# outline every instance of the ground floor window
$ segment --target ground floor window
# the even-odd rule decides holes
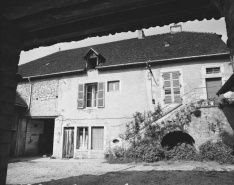
[[[92,147],[90,148],[98,150],[99,149],[103,149],[104,147],[104,127],[92,127],[92,145],[91,143]]]
[[[89,128],[87,127],[77,127],[77,136],[76,149],[89,149],[89,142],[89,138],[91,138],[91,146],[90,148],[96,150],[102,150],[104,147],[104,127],[91,127],[91,137],[89,135]]]
[[[79,149],[88,149],[88,137],[89,139],[88,134],[88,127],[78,127],[77,130],[77,144],[76,148]]]

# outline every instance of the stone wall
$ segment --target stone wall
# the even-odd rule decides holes
[[[203,107],[199,108],[201,115],[197,117],[192,114],[191,121],[188,125],[185,126],[183,131],[187,132],[195,141],[195,147],[198,149],[201,144],[209,140],[217,139],[221,137],[223,133],[227,133],[231,135],[234,135],[234,133],[232,127],[233,121],[231,117],[230,119],[231,112],[229,112],[234,110],[232,109],[233,110],[220,109],[219,107],[215,106],[205,106],[207,107]],[[160,124],[162,121],[166,122],[170,121],[174,119],[176,113],[181,111],[185,107],[181,107],[163,120],[163,119],[160,120]]]
[[[40,80],[28,82],[24,82],[19,84],[17,88],[17,90],[23,99],[29,103],[30,95],[30,87],[32,84],[32,92],[30,109],[27,115],[25,116],[55,116],[57,115],[58,89],[59,80],[57,79],[48,79],[46,80]]]

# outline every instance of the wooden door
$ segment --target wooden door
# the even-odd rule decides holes
[[[216,94],[220,88],[221,88],[222,84],[221,78],[210,78],[206,79],[206,84],[207,94],[207,98],[210,99],[218,98]]]
[[[63,158],[73,158],[74,152],[74,128],[72,127],[66,127],[68,128],[64,128],[63,146]]]
[[[104,148],[104,127],[93,127],[92,130],[92,149],[101,150]]]
[[[38,155],[39,137],[42,133],[43,135],[44,127],[44,121],[40,120],[28,120],[27,127],[26,137],[25,148],[25,154],[28,155]]]

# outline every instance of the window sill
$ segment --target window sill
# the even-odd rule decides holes
[[[87,110],[98,109],[98,107],[86,107],[83,109]]]

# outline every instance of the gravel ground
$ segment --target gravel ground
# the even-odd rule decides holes
[[[210,185],[208,184],[216,185],[234,185],[234,165],[222,165],[212,162],[168,162],[146,163],[113,164],[106,163],[105,160],[95,159],[73,159],[67,160],[43,158],[20,158],[18,159],[11,159],[8,168],[7,184],[21,184],[66,185],[88,185],[92,184],[109,185],[115,184],[116,185],[130,185],[153,184],[163,184],[193,185]]]

